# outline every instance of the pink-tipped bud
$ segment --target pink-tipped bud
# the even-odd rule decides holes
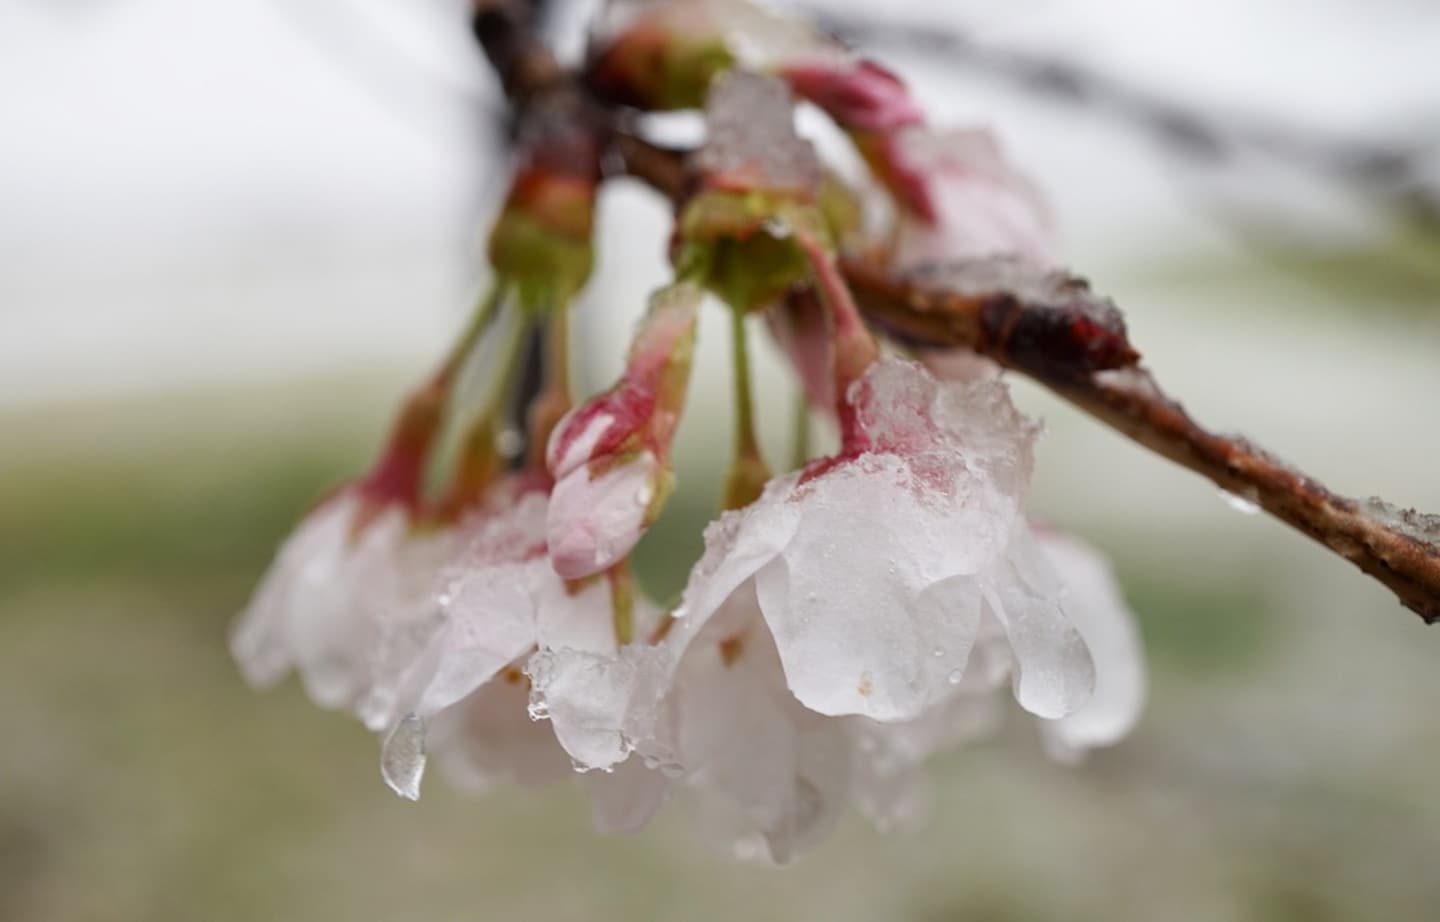
[[[613,387],[576,408],[554,428],[547,451],[547,465],[555,481],[547,522],[548,548],[555,571],[567,579],[578,579],[604,571],[625,558],[653,522],[670,491],[673,478],[669,463],[670,446],[685,396],[701,292],[694,285],[679,284],[657,294],[631,348],[625,373]]]

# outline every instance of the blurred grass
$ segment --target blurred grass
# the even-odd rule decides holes
[[[1283,279],[1307,287],[1320,295],[1289,305],[1293,309],[1313,310],[1317,306],[1362,317],[1377,315],[1432,317],[1440,315],[1440,223],[1401,216],[1387,224],[1385,231],[1361,240],[1328,244],[1300,239],[1282,227],[1231,225],[1239,245],[1232,260],[1217,260],[1212,254],[1197,260],[1174,259],[1154,262],[1134,274],[1148,282],[1183,290],[1205,290],[1223,279],[1224,288],[1248,292],[1254,304],[1254,294]],[[1284,300],[1273,306],[1286,307]]]
[[[1159,567],[1144,549],[1145,532],[1106,537],[1144,624],[1157,690],[1146,721],[1133,740],[1076,771],[1046,764],[1022,718],[998,742],[938,761],[935,821],[917,833],[880,836],[852,817],[832,843],[783,873],[735,865],[694,843],[679,809],[642,836],[600,840],[591,833],[578,791],[504,792],[469,802],[433,782],[419,806],[398,802],[378,783],[376,742],[352,721],[314,710],[293,685],[261,695],[241,685],[223,647],[224,629],[295,517],[332,482],[360,468],[391,402],[383,383],[323,382],[304,387],[143,400],[0,419],[0,739],[0,920],[465,919],[831,919],[836,920],[1433,919],[1440,893],[1429,859],[1438,843],[1430,761],[1440,748],[1422,713],[1391,732],[1376,727],[1388,647],[1338,672],[1330,645],[1353,645],[1349,612],[1327,622],[1285,614],[1295,600],[1274,588],[1273,560],[1226,570]],[[649,578],[679,586],[677,563],[693,556],[711,499],[702,492],[676,505],[650,549]],[[1418,671],[1396,681],[1420,703],[1440,688]],[[1360,687],[1376,698],[1345,711]],[[1371,758],[1345,758],[1357,738]]]

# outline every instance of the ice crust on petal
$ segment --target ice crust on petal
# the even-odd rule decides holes
[[[541,650],[530,659],[526,670],[533,684],[530,710],[532,717],[547,718],[551,721],[556,737],[582,770],[609,769],[629,756],[630,747],[622,730],[635,681],[635,663],[626,657],[569,650],[558,652]]]
[[[1095,664],[1082,636],[1059,603],[1065,589],[1034,543],[1027,527],[1017,528],[1010,551],[987,597],[991,611],[1003,627],[1014,657],[1014,694],[1021,706],[1038,717],[1056,719],[1075,713],[1088,701],[1095,686]]]
[[[698,156],[698,167],[707,176],[744,177],[743,185],[771,190],[796,190],[810,192],[817,188],[821,177],[819,161],[812,145],[798,136],[794,126],[793,99],[786,84],[780,79],[745,71],[730,71],[720,76],[712,83],[706,106],[707,139]]]
[[[543,551],[548,502],[541,491],[525,491],[505,496],[467,529],[470,545],[452,570],[443,597],[443,620],[401,678],[395,708],[430,725],[422,743],[433,752],[441,770],[467,787],[482,788],[502,779],[534,784],[553,777],[549,769],[558,763],[567,773],[571,764],[550,725],[533,721],[527,707],[530,690],[523,668],[537,646],[548,643],[595,652],[614,652],[609,591],[602,581],[572,590],[554,571]]]
[[[230,649],[248,683],[260,688],[276,684],[294,665],[294,652],[289,642],[291,619],[308,610],[328,608],[331,595],[345,592],[344,573],[351,529],[359,499],[349,490],[316,507],[285,541],[246,608],[236,620],[230,635]]]
[[[920,366],[900,360],[881,360],[852,388],[850,396],[867,449],[796,483],[787,501],[798,518],[781,558],[758,572],[756,580],[761,608],[778,647],[792,691],[807,707],[829,715],[857,714],[884,721],[911,720],[946,694],[951,673],[962,672],[979,627],[982,592],[1010,541],[1028,483],[1035,427],[1014,410],[1002,383],[994,380],[941,384]],[[936,648],[948,653],[940,660],[931,655]]]
[[[1138,720],[1144,705],[1147,681],[1142,648],[1135,620],[1125,603],[1107,561],[1097,550],[1072,536],[1042,532],[1037,534],[1038,547],[1066,587],[1064,608],[1079,631],[1095,663],[1095,690],[1087,703],[1064,718],[1041,724],[1048,750],[1057,759],[1074,762],[1089,749],[1114,743],[1128,734]]]
[[[293,665],[309,695],[321,707],[351,710],[375,730],[390,724],[395,678],[422,647],[440,619],[435,601],[443,562],[453,553],[455,534],[446,528],[422,533],[412,528],[407,510],[393,503],[375,512],[354,490],[346,490],[311,513],[285,543],[250,606],[241,615],[232,636],[232,650],[248,680],[256,684],[273,684]]]
[[[557,482],[552,495],[548,528],[549,553],[556,571],[566,579],[579,579],[608,569],[628,554],[643,534],[651,501],[655,494],[657,478],[662,474],[660,462],[651,451],[645,450],[632,460],[617,464],[597,475],[582,465]]]
[[[483,793],[503,783],[535,787],[557,782],[574,776],[571,759],[559,744],[551,727],[546,722],[532,720],[527,710],[529,690],[520,671],[508,672],[479,687],[464,699],[430,719],[427,746],[437,771],[452,785],[473,793]]]

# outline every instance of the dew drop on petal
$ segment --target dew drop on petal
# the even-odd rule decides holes
[[[1253,500],[1222,489],[1219,492],[1220,497],[1228,506],[1236,511],[1246,515],[1255,515],[1261,511],[1261,507]]]
[[[424,721],[412,712],[406,715],[390,732],[383,744],[381,760],[382,777],[388,786],[398,795],[412,801],[418,800],[426,762]]]
[[[948,673],[947,678],[948,683],[952,685],[957,685],[963,680],[963,674],[962,670],[956,669]]]
[[[932,655],[937,658],[941,658],[944,657],[946,651],[941,647],[935,647],[932,651]]]

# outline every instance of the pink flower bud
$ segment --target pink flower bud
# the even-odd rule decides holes
[[[903,127],[923,124],[923,113],[901,80],[888,70],[870,61],[853,59],[847,55],[828,54],[804,58],[787,64],[780,70],[796,94],[815,104],[847,131],[894,132]]]
[[[547,465],[555,481],[547,525],[549,551],[555,571],[567,579],[578,579],[607,570],[626,556],[653,522],[670,490],[673,478],[669,464],[670,445],[684,400],[701,292],[697,287],[685,283],[657,293],[631,349],[626,370],[618,384],[576,408],[556,427],[547,450]]]

